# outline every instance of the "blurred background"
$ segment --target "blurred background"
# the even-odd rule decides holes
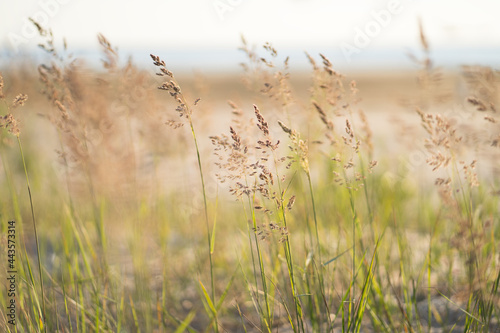
[[[500,31],[500,21],[496,18],[500,5],[495,0],[469,1],[392,0],[380,1],[361,0],[350,2],[319,0],[306,0],[245,1],[241,0],[141,1],[124,1],[30,0],[19,2],[0,2],[0,44],[2,66],[23,55],[37,54],[38,32],[27,19],[31,17],[45,27],[53,30],[56,40],[66,39],[69,48],[77,55],[84,55],[89,61],[98,59],[97,33],[101,33],[120,49],[122,55],[132,55],[136,64],[149,65],[149,53],[156,53],[164,57],[172,68],[179,70],[236,71],[244,55],[237,51],[242,34],[252,44],[261,45],[268,41],[283,54],[289,55],[291,67],[297,69],[308,69],[303,50],[313,54],[322,52],[333,61],[335,67],[341,70],[361,70],[381,68],[406,68],[412,65],[406,54],[418,48],[418,19],[421,19],[427,33],[435,62],[448,68],[464,63],[473,64],[496,65],[499,61],[500,40],[496,37]]]
[[[158,326],[172,333],[184,317],[198,330],[209,330],[212,323],[202,306],[200,280],[219,298],[238,265],[257,280],[252,239],[257,243],[257,223],[254,217],[253,233],[244,216],[257,215],[260,224],[269,222],[284,213],[285,191],[289,211],[297,195],[290,226],[294,257],[308,275],[316,245],[324,244],[325,258],[340,258],[325,284],[342,283],[328,296],[335,300],[353,285],[345,269],[362,256],[354,250],[389,230],[379,252],[384,261],[380,281],[389,281],[379,292],[399,296],[390,311],[381,303],[371,311],[381,318],[402,309],[397,283],[404,265],[410,267],[406,294],[415,296],[414,304],[435,292],[434,286],[461,291],[465,285],[484,287],[481,296],[492,293],[485,281],[498,281],[498,239],[500,131],[498,113],[500,102],[500,3],[496,0],[465,1],[397,0],[370,1],[306,0],[144,0],[26,0],[0,2],[0,128],[0,180],[0,215],[20,222],[29,257],[41,252],[41,262],[58,293],[50,291],[49,330],[68,320],[68,331],[96,320],[87,313],[105,314],[111,328],[122,318],[127,331],[139,331],[135,310],[148,333]],[[244,193],[239,177],[259,167],[247,177],[254,183],[275,178],[282,198],[258,194],[243,212],[232,194]],[[267,265],[282,283],[276,290],[288,293],[287,278],[291,271],[284,266],[281,238],[267,245]],[[31,217],[24,166],[13,131],[18,121],[39,226],[41,250],[36,252]],[[254,310],[249,286],[239,274],[229,296],[256,322],[264,322]],[[254,104],[259,107],[269,129],[280,170],[262,148],[264,131],[258,131]],[[223,325],[233,332],[242,325],[233,305],[226,302]],[[81,310],[65,314],[61,286],[66,286],[66,295],[80,295]],[[318,208],[317,241],[312,242],[314,199]],[[224,154],[236,150],[237,134],[241,136],[240,160]],[[432,289],[427,286],[426,270],[433,258]],[[301,161],[288,169],[277,157],[297,159]],[[485,258],[475,280],[472,275],[478,257]],[[309,293],[310,282],[303,273],[303,296]],[[473,304],[468,296],[457,299],[457,304]],[[160,319],[160,307],[169,317],[167,325]],[[286,175],[287,190],[281,191],[281,176]],[[0,307],[7,310],[6,301],[0,290]],[[318,307],[318,317],[334,315]],[[302,173],[305,155],[310,175]],[[125,312],[115,308],[126,299]],[[414,281],[424,281],[417,294]],[[30,315],[26,322],[37,322],[37,315]],[[149,54],[159,55],[155,66]],[[455,248],[462,252],[459,266]],[[362,227],[362,235],[353,227],[359,223]],[[19,297],[29,303],[33,295]],[[295,131],[278,126],[278,120]],[[396,322],[408,320],[405,312]],[[387,277],[394,275],[396,288]],[[397,244],[401,258],[395,260]],[[471,232],[475,222],[479,233]]]
[[[375,138],[375,157],[385,156],[388,151],[405,153],[417,149],[413,156],[402,158],[420,172],[425,168],[426,156],[408,140],[395,139],[396,133],[408,133],[411,126],[418,127],[419,119],[414,107],[420,98],[440,99],[433,109],[456,117],[461,124],[467,125],[470,121],[461,110],[471,108],[466,100],[470,90],[463,65],[497,68],[500,61],[500,22],[496,17],[500,7],[497,1],[421,1],[399,0],[341,2],[321,0],[264,0],[118,1],[37,0],[39,1],[0,2],[0,69],[8,82],[9,96],[24,91],[30,97],[29,110],[21,116],[45,114],[51,107],[43,96],[37,66],[55,64],[68,71],[67,78],[80,73],[81,84],[72,88],[82,91],[85,84],[90,92],[82,92],[82,101],[90,101],[89,110],[96,110],[95,101],[102,100],[101,116],[107,112],[121,115],[124,107],[139,114],[145,110],[159,113],[151,116],[151,124],[162,124],[172,119],[175,107],[165,94],[155,89],[163,79],[153,74],[158,70],[151,61],[150,54],[158,55],[176,75],[189,99],[201,98],[202,138],[227,131],[232,116],[227,101],[232,100],[251,116],[253,103],[272,112],[283,108],[265,91],[268,84],[276,86],[286,83],[294,96],[295,122],[300,123],[301,108],[310,108],[312,67],[305,51],[320,63],[320,53],[330,59],[333,69],[346,76],[346,83],[355,80],[360,91],[358,105],[366,114]],[[41,129],[48,123],[37,118],[20,120],[33,133],[43,133],[46,145],[37,149],[52,159],[58,146],[55,132]],[[429,76],[436,81],[436,87],[421,89],[426,84],[421,77],[427,57],[437,71]],[[42,36],[30,20],[34,20],[43,28],[52,31],[54,37]],[[101,86],[103,82],[119,88],[105,96]],[[55,53],[46,52],[38,46],[52,40]],[[171,174],[166,183],[192,178]],[[165,136],[165,143],[173,133],[163,128],[154,129]],[[267,43],[277,51],[277,56],[261,47]],[[213,149],[207,139],[204,148],[209,157]],[[115,61],[118,71],[102,66]],[[98,33],[106,37],[106,43],[99,45]],[[247,41],[246,52],[242,52],[242,36]],[[307,138],[312,141],[318,139],[308,133]],[[190,141],[177,134],[182,143]],[[105,136],[98,127],[98,137]],[[262,57],[274,63],[261,62]],[[283,62],[289,56],[287,67]],[[137,143],[133,150],[140,151]],[[425,36],[420,35],[420,25]]]

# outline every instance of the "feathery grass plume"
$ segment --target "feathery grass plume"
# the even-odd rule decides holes
[[[419,19],[419,35],[421,47],[424,55],[420,58],[413,54],[409,53],[408,56],[420,69],[417,79],[419,90],[419,96],[409,104],[413,106],[418,105],[423,110],[428,110],[433,105],[443,105],[451,100],[452,95],[451,90],[452,88],[445,84],[443,71],[440,67],[435,67],[431,57],[431,51],[424,31],[422,22]]]
[[[274,184],[275,178],[272,171],[272,153],[279,147],[279,140],[274,143],[270,136],[269,125],[260,112],[257,106],[254,104],[254,113],[257,120],[257,126],[264,138],[257,140],[253,147],[248,144],[249,140],[240,136],[233,127],[230,127],[230,137],[224,134],[220,136],[211,136],[212,143],[215,147],[215,153],[219,161],[226,161],[224,162],[216,162],[217,167],[224,172],[217,174],[220,181],[230,180],[232,183],[230,186],[230,192],[238,198],[243,194],[248,195],[257,192],[273,201],[277,199],[278,194],[275,190],[270,190]],[[250,177],[255,177],[256,185],[252,186],[248,185]],[[249,157],[253,155],[255,159],[254,164]],[[282,162],[285,158],[279,158],[278,161]]]
[[[256,116],[258,124],[257,125],[260,130],[261,130],[265,137],[269,137],[269,128],[268,124],[260,112],[259,108],[255,105],[254,106],[255,116]]]
[[[22,93],[17,95],[12,101],[11,104],[7,103],[6,97],[3,92],[4,83],[3,78],[0,72],[0,101],[5,105],[7,110],[7,114],[0,116],[0,128],[4,128],[11,134],[18,138],[21,133],[19,125],[19,121],[14,117],[13,112],[17,108],[24,105],[28,99],[27,95]]]
[[[460,144],[462,141],[462,137],[457,133],[457,129],[452,125],[450,121],[441,115],[424,113],[417,107],[417,111],[422,121],[422,125],[429,135],[430,137],[425,140],[425,146],[430,154],[427,160],[427,163],[432,166],[434,171],[442,167],[447,167],[453,158],[460,150]]]
[[[24,106],[25,102],[28,100],[28,96],[25,94],[19,94],[13,99],[11,103],[7,103],[6,97],[3,92],[4,83],[3,78],[0,72],[0,101],[5,105],[7,110],[7,114],[0,116],[0,128],[4,128],[11,134],[19,138],[21,132],[19,126],[19,121],[14,117],[13,112],[16,108],[20,106]]]
[[[18,94],[14,99],[11,105],[11,109],[13,109],[19,106],[23,106],[26,101],[27,101],[28,97],[26,94]]]
[[[314,58],[306,51],[305,54],[308,59],[308,60],[311,65],[313,69],[313,72],[317,72],[315,71],[319,70],[319,67],[318,67],[316,62]]]
[[[462,66],[462,75],[471,94],[467,99],[467,102],[476,107],[478,111],[487,111],[495,113],[497,110],[496,106],[499,102],[500,75],[495,71],[488,67],[482,66]]]
[[[273,200],[277,200],[278,193],[271,189],[275,181],[275,177],[271,171],[274,167],[272,164],[272,154],[279,146],[279,140],[274,143],[270,136],[269,125],[260,112],[258,107],[254,104],[254,113],[257,120],[257,126],[264,138],[258,139],[252,147],[248,138],[242,138],[231,125],[230,130],[230,136],[223,134],[219,136],[211,136],[212,143],[215,147],[215,153],[218,158],[216,165],[222,172],[217,174],[220,182],[230,181],[230,192],[240,198],[242,194],[249,195],[258,192],[266,198]],[[255,177],[256,185],[252,186],[248,185],[250,177]],[[285,158],[278,158],[278,163],[283,162]],[[250,159],[251,155],[255,159],[255,163]]]
[[[498,132],[500,131],[499,120],[497,112],[497,106],[500,101],[500,76],[498,72],[486,67],[478,66],[462,66],[462,75],[467,85],[469,95],[466,100],[472,106],[479,112],[470,115],[470,119],[481,117],[486,121],[481,124],[471,121],[464,122],[460,129],[468,133],[464,137],[463,144],[469,149],[475,150],[480,164],[488,163],[494,170],[495,175],[500,172],[497,161],[500,156],[500,151],[494,147],[498,147]],[[467,114],[465,110],[461,114]]]
[[[9,131],[8,132],[17,137],[19,137],[20,133],[20,128],[19,130],[18,122],[11,113],[8,113],[8,114],[4,116],[0,116],[0,128],[5,128]]]
[[[364,136],[360,139],[364,144],[363,146],[367,148],[368,155],[371,160],[373,156],[373,133],[371,129],[365,113],[363,110],[359,110],[359,115],[361,122],[361,131],[364,132]]]
[[[95,76],[88,75],[84,63],[69,56],[65,58],[59,55],[52,39],[41,45],[49,45],[44,48],[52,58],[51,64],[43,64],[38,67],[41,82],[44,88],[43,93],[55,108],[45,116],[58,128],[62,146],[63,162],[69,166],[71,187],[75,189],[87,187],[92,196],[96,196],[96,201],[103,197],[110,197],[117,196],[121,198],[127,193],[126,189],[135,172],[133,160],[135,159],[130,149],[124,149],[122,133],[127,133],[123,129],[127,123],[123,116],[119,118],[115,111],[116,103],[112,96],[112,88],[105,80]],[[108,70],[112,71],[117,62],[117,53],[114,59],[108,58]],[[101,34],[98,38],[104,47],[111,48],[110,44]]]
[[[308,155],[308,146],[307,142],[301,139],[300,135],[297,131],[293,130],[280,121],[278,123],[284,132],[289,136],[291,143],[292,144],[288,146],[291,151],[292,155],[287,157],[290,161],[287,166],[287,170],[294,161],[298,160],[301,167],[306,173],[308,176],[310,173]]]
[[[233,116],[231,119],[233,126],[237,132],[243,134],[243,141],[246,146],[251,146],[249,141],[252,132],[255,126],[254,118],[244,119],[244,114],[242,109],[233,101],[230,100],[226,103],[231,107]]]
[[[287,209],[290,210],[291,210],[295,202],[296,196],[294,195],[292,195],[289,200],[287,205]]]
[[[38,44],[39,47],[52,54],[57,54],[54,45],[54,37],[51,29],[45,29],[42,25],[32,18],[29,18],[29,20],[36,28],[38,32],[41,37],[45,37],[44,43],[42,43]]]
[[[418,20],[419,28],[419,32],[420,42],[424,52],[429,53],[430,50],[429,47],[423,28],[422,20],[420,19]]]
[[[326,127],[328,131],[333,132],[334,128],[333,120],[332,122],[327,116],[325,112],[317,102],[313,100],[312,103],[319,115],[321,120]],[[331,144],[335,143],[336,142],[331,140]]]
[[[98,41],[102,48],[103,48],[106,59],[102,59],[103,64],[104,68],[110,70],[110,71],[115,70],[118,64],[118,56],[117,49],[112,47],[111,43],[109,41],[103,34],[99,33],[97,37],[98,37]]]
[[[287,228],[283,226],[279,226],[278,224],[271,222],[270,223],[257,226],[254,230],[257,235],[261,241],[270,241],[271,236],[278,234],[280,238],[279,237],[278,243],[282,243],[286,241],[289,234]]]
[[[244,63],[240,63],[240,65],[243,69],[246,75],[243,80],[243,81],[252,92],[256,89],[260,89],[260,79],[259,77],[261,70],[262,63],[260,59],[254,49],[249,46],[246,40],[242,34],[241,38],[242,46],[237,49],[245,53],[248,58],[249,62],[248,64]]]
[[[218,161],[214,164],[219,168],[220,172],[215,175],[221,183],[228,181],[230,182],[230,193],[239,198],[243,195],[251,195],[251,188],[247,185],[243,185],[248,182],[248,177],[252,177],[256,172],[251,166],[248,157],[249,147],[242,144],[242,139],[232,126],[230,128],[230,138],[224,134],[220,136],[211,136],[210,138],[214,147],[214,152],[218,159]],[[227,157],[223,155],[227,153]]]
[[[261,90],[263,94],[276,101],[280,107],[287,109],[293,102],[293,97],[289,81],[290,77],[289,68],[289,56],[283,62],[283,66],[282,70],[277,70],[270,75],[271,80],[264,83],[265,88]],[[263,45],[264,49],[269,53],[272,58],[276,58],[278,55],[278,51],[268,42]],[[270,68],[276,67],[272,61],[262,57],[260,60]]]
[[[487,106],[480,100],[476,97],[472,97],[472,96],[467,98],[467,103],[468,101],[471,105],[475,106],[478,111],[484,111],[488,110]]]
[[[162,77],[167,77],[167,80],[162,83],[162,85],[157,87],[158,89],[167,91],[177,104],[175,110],[178,114],[180,118],[185,118],[191,124],[191,115],[192,111],[185,99],[180,87],[176,81],[172,72],[166,67],[166,63],[157,56],[150,54],[151,57],[155,66],[159,67],[160,71],[155,74]],[[174,128],[178,128],[184,125],[182,122],[174,121],[175,120],[170,120],[166,123]]]
[[[120,60],[120,53],[102,34],[97,37],[103,54],[102,62],[106,73],[97,79],[108,88],[109,112],[113,117],[103,122],[102,128],[116,128],[121,136],[121,154],[126,161],[122,164],[125,168],[121,172],[122,186],[127,188],[123,199],[136,203],[152,193],[160,193],[164,191],[158,178],[160,165],[165,159],[166,155],[175,156],[179,154],[179,150],[183,149],[183,143],[175,146],[164,144],[173,139],[179,142],[185,141],[184,132],[169,132],[164,130],[164,124],[168,122],[168,115],[165,114],[163,105],[165,102],[163,96],[159,96],[156,91],[157,84],[156,77],[146,70],[139,68],[130,57],[122,66]],[[184,123],[176,123],[172,126],[176,126]]]
[[[323,66],[322,68],[318,67],[315,62],[313,63],[314,69],[313,84],[310,91],[312,105],[316,111],[325,127],[324,134],[330,145],[336,145],[339,139],[334,130],[334,123],[331,117],[332,115],[336,117],[344,116],[350,105],[344,86],[344,82],[345,77],[341,74],[335,71],[331,62],[324,55],[320,54]]]
[[[324,126],[324,134],[333,149],[335,147],[335,155],[332,159],[336,165],[343,169],[340,173],[337,169],[333,171],[334,181],[338,184],[345,185],[352,189],[356,190],[364,186],[364,178],[363,174],[366,172],[370,173],[375,164],[371,159],[372,151],[371,132],[366,117],[362,111],[354,108],[359,101],[358,92],[355,81],[349,81],[349,90],[346,89],[347,84],[345,76],[334,70],[331,61],[325,56],[320,54],[323,66],[320,70],[314,61],[315,71],[315,77],[311,91],[311,103]],[[347,136],[336,132],[333,117],[339,118],[340,117],[345,119],[345,132]],[[365,135],[354,135],[354,130],[352,122],[355,113],[357,113],[362,123],[361,129]],[[371,167],[365,168],[361,159],[360,150],[361,146],[367,146],[366,150]],[[357,163],[362,170],[356,170]],[[319,139],[314,142],[321,142]]]
[[[138,190],[140,194],[150,186],[141,178],[134,183],[139,171],[148,162],[143,159],[152,154],[159,159],[165,152],[166,145],[161,144],[161,138],[166,138],[158,119],[162,117],[159,105],[154,93],[150,89],[154,82],[146,71],[138,70],[130,59],[124,66],[119,66],[119,53],[103,35],[98,35],[98,40],[104,54],[103,64],[106,70],[104,74],[91,73],[80,60],[69,57],[56,56],[57,50],[53,47],[44,47],[51,50],[50,55],[54,58],[50,64],[39,66],[40,79],[44,86],[44,93],[54,105],[56,113],[49,113],[45,116],[58,128],[64,149],[60,149],[63,162],[68,165],[71,176],[71,188],[78,192],[87,179],[79,178],[78,174],[89,174],[93,180],[95,194],[112,197],[116,200],[126,199]],[[137,136],[142,136],[145,143],[152,143],[148,146],[141,145],[143,141],[136,140]],[[149,131],[155,139],[142,135]],[[87,170],[83,173],[78,171],[82,169]]]
[[[242,36],[242,42],[243,46],[238,49],[245,53],[248,59],[248,64],[241,64],[244,70],[245,74],[243,81],[249,90],[263,95],[269,98],[279,109],[283,109],[285,113],[289,112],[289,107],[293,104],[294,100],[290,84],[289,61],[289,57],[285,58],[281,69],[278,69],[274,62],[278,55],[278,51],[273,47],[271,43],[267,42],[263,45],[264,50],[270,55],[270,59],[259,55],[252,49],[250,49],[245,39]]]

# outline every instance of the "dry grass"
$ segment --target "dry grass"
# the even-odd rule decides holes
[[[178,79],[160,56],[152,55],[152,69],[138,69],[131,60],[123,63],[118,52],[104,36],[98,35],[103,57],[103,71],[90,70],[82,60],[69,57],[66,46],[59,52],[51,32],[38,27],[48,59],[38,67],[39,82],[29,89],[30,100],[22,92],[26,85],[14,70],[0,77],[2,143],[0,147],[2,162],[2,219],[17,219],[19,228],[19,285],[17,331],[102,331],[191,332],[210,331],[247,332],[410,331],[457,331],[486,332],[499,326],[500,258],[498,254],[499,222],[499,120],[497,114],[500,84],[498,72],[486,67],[466,67],[451,76],[433,65],[426,36],[421,28],[423,59],[412,58],[422,68],[411,75],[418,78],[415,86],[405,77],[380,82],[368,74],[357,82],[336,71],[328,57],[307,55],[312,69],[310,77],[293,78],[288,58],[278,65],[279,53],[269,42],[263,46],[264,57],[243,40],[242,50],[249,58],[244,67],[243,87],[227,97],[224,92],[239,85],[234,78]],[[24,223],[29,217],[28,199],[20,190],[20,160],[9,139],[21,135],[27,147],[27,165],[33,184],[41,249],[33,248],[33,236]],[[40,253],[47,309],[39,307],[40,278],[30,274],[36,254]],[[400,111],[399,118],[381,126],[381,118],[396,116],[376,110],[381,107]],[[392,100],[381,90],[388,86],[391,91],[403,84],[408,87]],[[7,296],[2,288],[0,323],[5,324]],[[53,143],[42,142],[39,138],[53,134]],[[46,314],[43,329],[37,320],[44,310]],[[26,104],[21,114],[15,107]]]

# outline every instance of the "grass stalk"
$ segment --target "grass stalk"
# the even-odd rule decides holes
[[[216,303],[215,290],[215,284],[212,253],[213,249],[212,239],[209,222],[207,199],[201,156],[192,117],[192,111],[177,81],[174,77],[173,73],[166,68],[166,64],[157,56],[151,54],[154,64],[161,69],[161,73],[157,74],[161,76],[167,76],[171,78],[171,81],[162,85],[159,89],[170,91],[171,96],[175,97],[180,106],[176,109],[180,112],[180,116],[185,116],[189,124],[196,152],[199,173],[201,182],[204,205],[205,222],[207,235],[208,253],[210,268],[211,290],[212,303]],[[217,313],[215,313],[214,321],[215,319],[215,332],[219,331]]]
[[[205,221],[207,232],[208,252],[210,268],[211,288],[212,303],[216,303],[215,292],[215,283],[213,265],[212,250],[213,248],[212,239],[209,222],[207,201],[203,171],[201,159],[200,152],[193,123],[190,111],[189,109],[187,114],[192,135],[196,151],[197,157],[198,167],[200,175],[203,197],[204,205]],[[218,324],[217,313],[214,314],[215,318],[215,332],[218,332]],[[182,97],[185,105],[188,105],[183,96]]]
[[[46,322],[45,299],[44,289],[43,276],[41,262],[41,258],[39,241],[37,229],[37,225],[35,215],[33,201],[27,168],[25,159],[20,138],[18,134],[17,139],[18,145],[23,165],[26,182],[29,198],[31,214],[34,232],[37,255],[38,267],[40,283],[41,294],[42,312],[40,320],[41,328],[45,333],[47,329],[45,324]]]
[[[267,330],[271,333],[272,321],[273,323],[272,316],[271,303],[269,299],[266,274],[261,250],[257,233],[253,231],[253,236],[257,253],[258,265],[259,263],[260,279],[264,295],[264,299],[266,311],[264,321],[264,325]],[[257,225],[255,211],[249,197],[249,203],[252,214],[252,221],[254,230],[257,230]],[[255,267],[254,269],[254,275],[255,273]],[[256,288],[258,287],[256,284]],[[258,297],[257,300],[258,303]]]
[[[311,202],[315,227],[315,232],[317,248],[319,265],[314,265],[315,268],[318,274],[319,284],[321,296],[323,300],[327,313],[326,317],[329,328],[332,324],[330,319],[329,312],[330,312],[328,303],[326,299],[325,287],[324,280],[324,264],[322,259],[321,248],[321,244],[319,236],[319,228],[316,209],[316,205],[315,200],[313,187],[311,179],[310,171],[306,169],[306,174],[308,181],[308,185],[311,198]]]

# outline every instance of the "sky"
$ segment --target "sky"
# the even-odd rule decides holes
[[[70,48],[89,51],[98,50],[96,34],[103,33],[114,45],[129,52],[148,50],[160,52],[166,49],[181,60],[187,53],[214,58],[218,54],[238,48],[242,34],[252,44],[260,45],[269,41],[279,50],[315,50],[334,53],[340,62],[348,64],[384,57],[383,50],[396,50],[402,54],[409,50],[418,49],[418,19],[422,21],[429,43],[434,50],[459,50],[470,57],[492,61],[500,48],[500,21],[498,17],[500,2],[496,0],[469,1],[465,0],[354,0],[350,1],[328,0],[122,0],[32,0],[14,1],[0,0],[0,49],[7,49],[12,54],[33,51],[40,40],[27,18],[32,17],[45,27],[51,28],[57,40],[66,39]],[[460,56],[452,52],[448,52],[448,56]]]

